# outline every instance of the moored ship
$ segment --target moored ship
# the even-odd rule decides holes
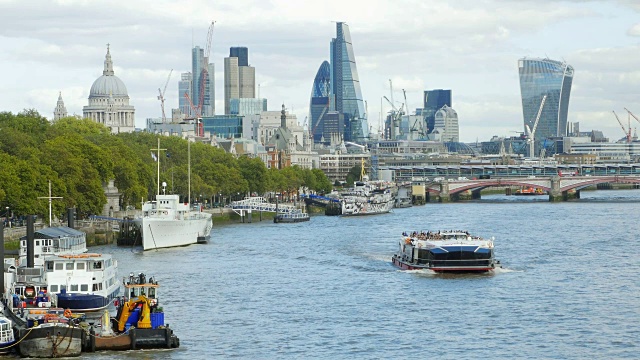
[[[491,271],[500,266],[500,262],[495,260],[493,238],[487,239],[472,235],[465,231],[445,231],[433,232],[415,231],[409,233],[405,232],[400,240],[398,252],[392,256],[392,264],[404,270],[420,270],[425,269],[437,272],[484,272]]]
[[[341,216],[354,216],[371,215],[387,213],[393,209],[395,202],[395,198],[386,183],[382,181],[370,181],[364,170],[364,164],[363,162],[360,180],[355,182],[353,188],[340,194]]]

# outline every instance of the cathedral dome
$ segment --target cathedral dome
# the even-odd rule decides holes
[[[128,93],[125,84],[117,76],[113,75],[103,75],[95,80],[90,90],[89,97],[107,97],[111,95],[114,97],[127,97]]]
[[[128,93],[125,84],[118,77],[114,75],[113,66],[109,49],[108,47],[105,60],[103,74],[102,76],[95,80],[90,90],[89,98],[100,97],[106,97],[113,96],[114,98],[121,97],[128,97]]]

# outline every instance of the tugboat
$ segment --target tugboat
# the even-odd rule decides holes
[[[83,319],[74,317],[70,310],[49,308],[51,309],[28,309],[25,314],[26,320],[26,324],[21,324],[16,331],[20,339],[18,349],[21,356],[26,357],[44,358],[61,357],[69,357],[80,356],[82,349],[82,344],[85,332],[78,324]]]
[[[487,239],[472,235],[465,231],[442,231],[434,232],[414,231],[412,232],[404,232],[399,243],[399,250],[392,258],[392,264],[404,270],[419,270],[426,269],[438,272],[486,272],[491,271],[500,266],[500,262],[495,260],[493,238]]]
[[[159,306],[158,295],[159,283],[151,278],[147,278],[145,274],[141,273],[136,276],[131,273],[128,279],[122,279],[125,290],[125,295],[117,301],[117,314],[115,318],[110,318],[106,309],[103,315],[99,334],[95,328],[91,328],[91,335],[86,345],[86,351],[92,352],[99,350],[127,350],[161,348],[179,348],[179,339],[164,321],[164,310]]]

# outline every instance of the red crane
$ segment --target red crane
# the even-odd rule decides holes
[[[200,107],[195,107],[190,97],[187,92],[185,92],[184,97],[186,98],[193,113],[197,124],[197,128],[198,136],[203,137],[204,135],[202,120],[200,114]]]

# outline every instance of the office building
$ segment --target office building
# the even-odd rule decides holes
[[[178,92],[179,108],[181,113],[189,117],[193,116],[191,108],[189,101],[185,95],[186,94],[189,98],[193,98],[192,87],[193,77],[191,72],[181,73],[181,79],[178,85]]]
[[[427,133],[433,132],[435,125],[435,116],[436,112],[444,106],[452,107],[452,99],[451,90],[437,89],[432,90],[428,90],[424,91],[424,99],[423,103],[424,107],[421,111],[421,113],[424,117],[427,127]]]
[[[435,113],[434,132],[438,131],[440,135],[440,141],[445,142],[459,142],[459,125],[457,112],[449,106],[445,105]]]
[[[369,129],[366,117],[363,98],[361,90],[350,33],[348,25],[339,21],[336,25],[336,38],[332,39],[331,44],[331,74],[330,78],[331,90],[331,94],[335,99],[335,110],[343,114],[345,123],[344,140],[349,141],[358,142],[362,143],[369,139]]]
[[[338,132],[342,135],[344,130],[343,126],[339,128],[335,128],[325,127],[325,117],[331,110],[331,81],[330,83],[331,69],[330,64],[325,60],[318,70],[313,83],[310,102],[309,124],[314,143],[320,143],[322,139],[329,140],[330,131]]]
[[[518,62],[524,126],[533,129],[536,118],[541,107],[543,97],[547,95],[542,108],[535,133],[535,154],[529,156],[537,155],[544,140],[549,138],[567,136],[567,122],[569,101],[574,71],[573,67],[563,62],[548,59],[534,58],[522,58]]]
[[[201,116],[213,116],[215,113],[215,68],[213,63],[207,64],[208,60],[204,56],[204,49],[197,46],[192,49],[192,81],[191,100],[195,108],[199,110]],[[192,116],[196,116],[198,114],[192,114]]]
[[[241,98],[255,98],[255,67],[248,66],[248,48],[234,47],[230,49],[230,56],[224,59],[224,72],[225,110],[225,114],[231,114],[231,107],[230,100]],[[247,65],[240,65],[246,63]]]

